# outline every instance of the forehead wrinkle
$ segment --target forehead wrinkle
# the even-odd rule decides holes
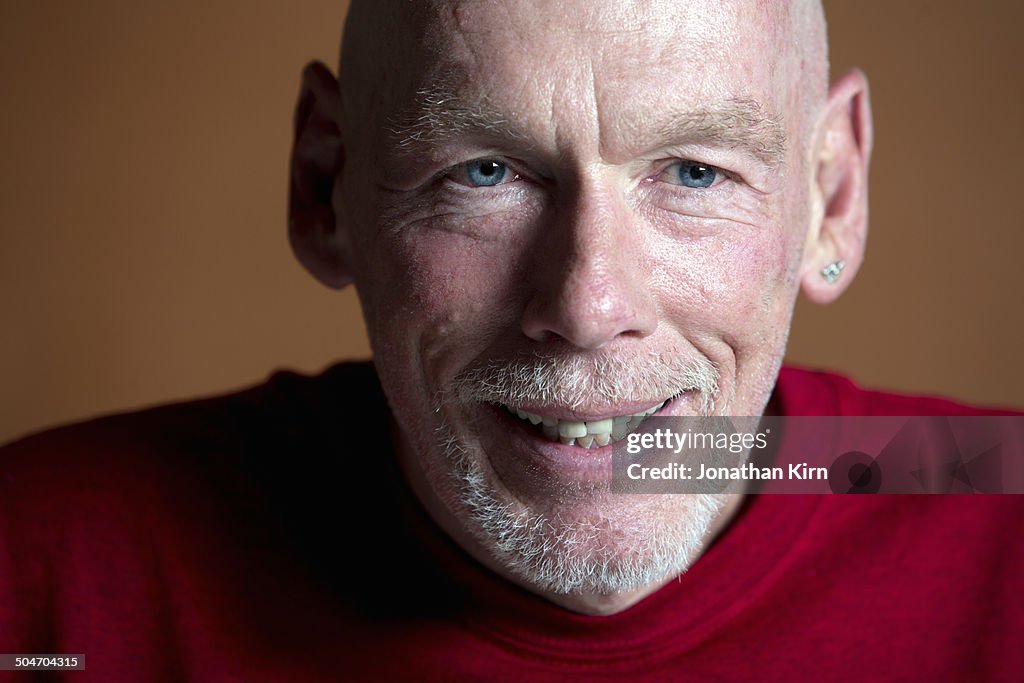
[[[553,142],[556,147],[572,146],[573,138],[579,143],[580,130],[569,133],[561,128],[574,120],[596,136],[600,155],[606,158],[615,156],[609,143],[615,138],[631,147],[648,150],[663,142],[702,142],[729,149],[739,149],[774,169],[785,157],[787,142],[784,124],[755,99],[738,97],[697,106],[673,108],[668,101],[661,107],[633,108],[633,113],[623,115],[621,107],[599,107],[600,93],[609,85],[604,77],[599,77],[595,63],[605,55],[601,54],[589,54],[571,77],[582,86],[574,90],[551,83],[532,95],[548,106],[544,119],[552,125]],[[459,60],[450,51],[447,59],[423,76],[427,84],[415,90],[405,106],[386,118],[384,128],[391,138],[392,150],[400,154],[424,147],[436,147],[461,138],[486,137],[523,144],[534,139],[523,124],[515,107],[499,106],[486,91],[461,87],[473,82],[477,55],[464,41],[465,36],[457,31],[451,36],[459,45]]]

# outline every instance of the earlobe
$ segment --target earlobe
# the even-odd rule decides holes
[[[329,287],[342,288],[352,281],[347,237],[338,225],[332,200],[335,185],[344,167],[345,155],[340,129],[340,93],[337,81],[322,63],[312,62],[303,71],[300,92],[295,111],[293,148],[291,158],[288,223],[289,240],[296,257],[311,274]]]
[[[812,188],[812,222],[801,270],[801,283],[804,294],[814,303],[831,303],[848,287],[862,262],[867,235],[868,219],[867,181],[872,142],[872,124],[867,79],[861,71],[852,71],[838,80],[830,90],[815,147],[816,170]]]

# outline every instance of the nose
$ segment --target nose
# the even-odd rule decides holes
[[[598,349],[621,337],[643,338],[651,334],[657,325],[656,303],[649,286],[650,262],[645,257],[645,237],[632,210],[611,191],[580,190],[565,207],[556,211],[543,241],[539,244],[531,277],[533,288],[522,317],[522,330],[527,337],[539,342],[560,338],[581,349]]]

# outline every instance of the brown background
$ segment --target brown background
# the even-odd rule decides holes
[[[345,4],[334,0],[177,2],[6,0],[0,7],[0,59],[4,69],[0,128],[0,441],[50,424],[159,401],[220,391],[259,380],[273,367],[316,370],[336,359],[369,355],[354,293],[323,290],[293,262],[285,238],[286,168],[292,107],[300,68],[311,57],[334,63]],[[871,77],[876,120],[876,153],[872,174],[872,224],[868,260],[853,290],[832,307],[799,306],[789,356],[794,363],[841,369],[867,384],[999,404],[1024,405],[1020,352],[1024,341],[1020,264],[1024,239],[1019,205],[1024,194],[1021,5],[1015,2],[836,1],[828,2],[834,73],[859,64]]]

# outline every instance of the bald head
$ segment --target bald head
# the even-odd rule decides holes
[[[715,3],[709,8],[674,2],[612,2],[585,0],[574,11],[561,4],[526,2],[483,3],[460,0],[428,0],[413,3],[390,0],[352,0],[346,22],[338,66],[346,127],[360,129],[369,123],[371,140],[385,128],[409,124],[393,104],[409,91],[423,93],[422,102],[434,106],[451,92],[452,83],[466,76],[450,59],[469,36],[482,36],[495,47],[513,44],[515,56],[543,32],[562,40],[567,36],[587,34],[606,38],[594,44],[594,56],[609,52],[618,60],[634,60],[622,69],[644,68],[642,61],[652,57],[673,60],[678,68],[701,69],[701,59],[729,60],[733,47],[755,40],[760,61],[772,65],[773,76],[789,90],[788,97],[778,104],[801,118],[801,144],[825,100],[828,83],[828,52],[824,13],[820,0],[793,0],[789,2],[755,2]],[[667,47],[690,27],[698,36],[714,23],[733,26],[732,43],[706,45],[700,60],[689,54],[667,55]],[[380,111],[381,104],[392,103],[389,121],[367,120],[367,111]],[[413,109],[414,116],[424,115],[424,124],[432,118],[429,108],[423,112]],[[472,68],[489,69],[486,59],[474,63]],[[618,38],[630,35],[632,49]]]

